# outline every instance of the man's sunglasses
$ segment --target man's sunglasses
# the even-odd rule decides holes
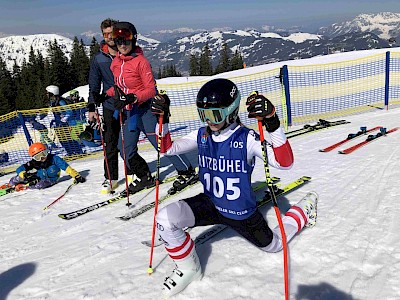
[[[104,38],[112,38],[112,32],[107,32],[109,33],[104,32],[102,33]]]

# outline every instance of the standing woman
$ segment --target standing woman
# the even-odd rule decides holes
[[[118,50],[118,52],[111,64],[110,68],[114,76],[114,80],[115,86],[107,90],[107,95],[115,97],[114,105],[117,112],[122,110],[124,141],[128,172],[133,175],[132,182],[129,186],[129,194],[135,193],[143,189],[154,185],[154,179],[151,175],[149,168],[145,160],[138,155],[138,143],[140,132],[144,133],[156,150],[157,148],[156,130],[158,117],[151,113],[150,107],[151,101],[156,94],[156,84],[149,61],[144,57],[142,49],[136,45],[137,37],[137,32],[135,26],[128,22],[118,22],[113,28],[113,38]],[[194,183],[198,180],[198,176],[187,157],[183,155],[169,157],[171,162],[177,170],[179,175],[177,179],[174,183],[172,192],[182,189],[188,185]],[[118,147],[122,150],[122,143],[120,139]]]

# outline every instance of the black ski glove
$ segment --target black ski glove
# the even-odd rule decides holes
[[[99,115],[99,118],[100,124],[97,119],[91,120],[88,121],[89,126],[94,130],[99,130],[104,131],[104,121],[103,116]]]
[[[89,103],[87,106],[88,111],[91,112],[95,112],[96,110],[95,103]]]
[[[74,177],[74,178],[77,183],[82,183],[86,182],[86,179],[79,174]]]
[[[101,106],[101,105],[106,99],[107,98],[107,94],[105,93],[100,94],[96,92],[92,92],[92,97],[93,95],[94,102],[96,105],[97,106]]]
[[[120,110],[124,108],[126,105],[131,104],[137,103],[138,100],[136,95],[132,93],[129,94],[125,94],[117,85],[114,85],[115,96],[114,99],[114,106],[116,110]]]
[[[159,94],[155,96],[152,100],[151,107],[151,112],[156,115],[158,121],[160,115],[163,115],[163,124],[169,123],[170,111],[170,100],[166,93],[164,92],[163,94]]]
[[[249,113],[248,118],[256,118],[262,121],[263,125],[265,125],[267,131],[272,132],[276,130],[280,127],[280,122],[278,117],[276,114],[276,110],[274,106],[267,98],[262,95],[259,95],[257,91],[253,91],[246,100],[247,110]]]
[[[36,185],[40,180],[40,177],[37,176],[36,172],[34,173],[26,173],[23,183],[28,184],[30,186]]]

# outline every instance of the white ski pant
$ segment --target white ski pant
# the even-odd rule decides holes
[[[183,228],[188,227],[192,227],[200,221],[196,219],[194,212],[187,202],[181,200],[170,204],[159,211],[156,217],[158,233],[164,242],[167,248],[176,248],[184,245],[187,238],[187,235]],[[284,226],[287,240],[288,243],[304,226],[304,223],[300,226],[292,216],[285,216],[282,218]],[[283,247],[281,234],[279,225],[272,230],[272,238],[269,244],[263,247],[258,247],[262,250],[268,252],[279,252]],[[251,230],[253,228],[242,228],[241,231]],[[291,208],[288,212],[296,213],[298,212]]]

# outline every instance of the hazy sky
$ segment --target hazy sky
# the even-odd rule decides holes
[[[7,34],[68,33],[75,35],[88,31],[99,31],[99,23],[104,19],[109,17],[123,21],[130,21],[135,25],[140,33],[145,34],[154,30],[173,29],[184,27],[209,30],[219,28],[244,29],[250,27],[258,29],[265,25],[285,27],[300,26],[309,32],[315,31],[322,26],[350,19],[362,13],[392,12],[400,14],[400,0],[382,0],[378,1],[368,0],[242,0],[200,0],[196,1],[186,0],[162,0],[118,1],[68,0],[64,1],[44,0],[0,0],[1,13],[0,24],[0,33]]]

